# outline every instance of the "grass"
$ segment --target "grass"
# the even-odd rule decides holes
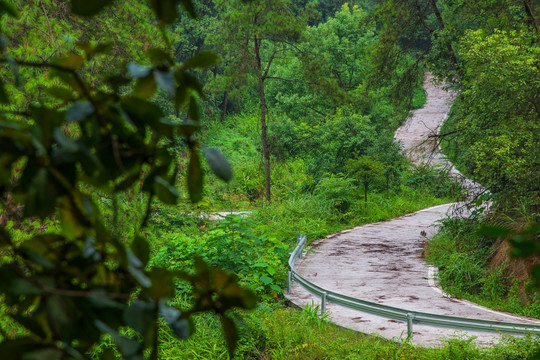
[[[315,308],[299,310],[280,306],[275,307],[261,306],[253,313],[236,316],[244,326],[235,359],[274,359],[278,360],[327,359],[347,359],[351,360],[370,359],[447,359],[451,360],[494,359],[533,359],[535,351],[540,348],[540,341],[529,338],[520,339],[508,337],[504,337],[501,343],[491,348],[478,348],[467,338],[446,341],[440,348],[427,348],[413,345],[403,339],[388,340],[377,336],[367,335],[339,327],[314,315]],[[161,346],[161,359],[228,359],[227,350],[216,318],[207,315],[196,318],[197,332],[187,341],[179,340],[169,334],[163,334]]]
[[[530,286],[522,287],[519,280],[509,278],[505,268],[511,264],[495,267],[489,265],[492,250],[493,240],[487,239],[476,234],[478,222],[465,219],[450,219],[445,221],[437,234],[428,243],[426,250],[426,261],[438,267],[438,273],[440,284],[445,291],[453,296],[460,297],[490,308],[529,317],[540,318],[540,303],[538,290]]]

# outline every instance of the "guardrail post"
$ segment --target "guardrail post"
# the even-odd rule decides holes
[[[411,313],[407,313],[407,335],[408,333],[407,338],[410,339],[411,339],[413,335],[413,324],[414,314]]]
[[[297,237],[297,248],[298,246],[302,241],[305,237],[305,235],[301,234],[300,233]],[[302,258],[302,249],[299,253],[298,257],[301,258]]]
[[[290,271],[288,271],[287,282],[287,293],[290,293],[291,291],[292,274],[292,272]]]
[[[321,316],[324,315],[326,306],[327,292],[323,292],[321,298]]]

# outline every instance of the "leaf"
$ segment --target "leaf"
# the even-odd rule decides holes
[[[196,131],[200,129],[200,127],[199,123],[191,120],[188,120],[178,126],[186,138],[190,138]]]
[[[136,235],[131,245],[131,248],[134,254],[144,265],[145,267],[149,260],[150,250],[150,248],[148,242],[145,238],[139,235]]]
[[[164,51],[160,48],[152,47],[147,50],[147,54],[153,64],[158,65],[162,65],[165,63],[171,66],[175,64],[174,60],[169,52]]]
[[[178,19],[179,15],[177,9],[177,0],[150,0],[150,3],[155,13],[159,20],[163,21],[163,23],[168,24],[172,24]]]
[[[232,178],[232,171],[229,163],[225,157],[220,150],[213,148],[204,149],[204,154],[207,161],[213,173],[219,178],[227,182],[229,182]]]
[[[72,12],[77,15],[84,16],[92,16],[98,13],[106,6],[110,4],[114,0],[71,0],[72,6]]]
[[[511,232],[511,230],[503,227],[486,225],[482,225],[477,229],[477,233],[480,235],[491,237],[503,237],[509,235]]]
[[[124,312],[123,317],[126,324],[144,336],[150,327],[155,324],[155,320],[154,313],[156,304],[151,302],[145,302],[138,300],[133,300]]]
[[[134,62],[130,62],[127,66],[128,73],[134,78],[141,78],[146,76],[150,74],[151,70],[151,68],[143,66],[140,65]]]
[[[78,121],[83,119],[87,117],[95,112],[94,106],[88,101],[78,101],[68,108],[66,112],[66,121]]]
[[[223,315],[220,316],[220,320],[225,338],[227,343],[228,352],[231,359],[234,357],[234,352],[236,348],[239,337],[237,328],[234,322],[227,316]]]
[[[103,54],[105,54],[109,52],[113,49],[114,45],[112,42],[109,42],[99,43],[95,46],[88,42],[79,42],[75,45],[84,51],[87,58],[87,59],[91,59],[94,55]]]
[[[0,353],[4,359],[26,359],[25,355],[41,349],[47,348],[49,346],[47,345],[32,339],[28,337],[23,338],[18,338],[13,340],[5,339],[0,343]]]
[[[171,271],[164,269],[158,268],[154,268],[149,272],[149,277],[151,280],[152,286],[146,290],[151,298],[156,301],[169,298],[173,298],[175,294],[175,285],[174,280],[175,274]]]
[[[76,319],[76,315],[71,312],[69,308],[69,304],[70,300],[66,297],[62,297],[55,295],[49,297],[47,303],[47,309],[49,321],[52,325],[55,331],[63,341],[69,343],[76,337],[76,332],[74,331]]]
[[[4,249],[3,248],[12,246],[11,238],[9,234],[4,227],[0,227],[0,250]]]
[[[192,325],[188,319],[181,318],[181,312],[173,307],[167,306],[160,304],[159,311],[164,320],[171,328],[180,339],[188,339],[192,332]]]
[[[4,0],[0,0],[0,14],[3,13],[5,13],[14,18],[18,18],[19,15],[18,12],[14,6],[9,2]]]
[[[45,168],[39,168],[31,181],[25,202],[24,215],[28,217],[33,216],[37,216],[44,218],[54,211],[56,201],[57,191],[54,185],[51,181],[48,173]]]
[[[57,86],[48,87],[45,91],[52,96],[60,100],[64,100],[66,101],[73,100],[74,98],[72,91],[69,90],[65,88]]]
[[[120,334],[100,320],[96,320],[94,323],[95,325],[101,332],[106,333],[111,335],[119,350],[122,355],[123,359],[130,360],[143,360],[142,348],[140,343],[137,340],[129,339],[120,335]]]
[[[188,184],[188,190],[190,197],[191,203],[196,203],[202,200],[203,182],[203,173],[201,168],[199,152],[195,149],[191,150],[190,159],[188,170],[188,174],[187,178]]]
[[[157,88],[156,80],[152,74],[147,75],[147,76],[139,78],[136,83],[133,90],[133,95],[140,98],[145,99],[153,96]]]
[[[192,68],[205,68],[210,67],[216,65],[219,61],[219,57],[216,53],[209,51],[202,51],[189,59],[184,63],[183,67],[187,69]]]
[[[179,110],[183,109],[189,99],[188,89],[182,84],[176,88],[176,92],[174,97],[174,101],[175,109]]]
[[[273,282],[273,279],[267,276],[264,276],[260,277],[261,282],[265,285],[268,285]]]
[[[165,91],[166,91],[171,94],[171,95],[175,93],[175,87],[176,89],[174,78],[172,74],[168,71],[166,71],[156,70],[158,69],[154,70],[154,77],[156,82],[159,86],[159,87]]]
[[[199,119],[199,107],[196,98],[193,96],[190,97],[188,112],[188,115],[189,119],[196,121],[200,120]]]
[[[147,288],[151,286],[151,281],[144,272],[144,265],[141,260],[136,257],[131,250],[127,250],[128,270],[133,277],[142,287]]]
[[[75,70],[79,69],[84,63],[84,58],[79,55],[73,54],[65,57],[60,58],[55,61],[55,63],[59,65],[68,69]]]
[[[160,176],[156,176],[154,180],[154,187],[155,193],[159,200],[167,204],[173,205],[177,203],[179,195],[178,191],[170,184],[164,179]]]
[[[114,47],[114,43],[109,41],[110,42],[98,43],[93,49],[93,53],[94,55],[99,54],[106,54],[110,52]]]
[[[9,102],[9,97],[5,89],[3,81],[0,80],[0,103],[4,104],[8,104]]]
[[[50,329],[44,329],[40,323],[36,321],[31,317],[24,316],[17,314],[9,314],[9,316],[34,334],[43,339],[45,339],[50,331]]]
[[[197,16],[196,12],[195,7],[192,0],[180,0],[184,9],[192,18],[196,18]]]

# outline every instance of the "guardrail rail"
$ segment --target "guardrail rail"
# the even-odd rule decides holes
[[[413,336],[413,324],[420,324],[438,327],[476,331],[495,332],[516,335],[524,335],[529,333],[540,335],[540,325],[493,321],[449,316],[408,310],[376,303],[351,297],[328,290],[321,287],[308,281],[295,271],[295,263],[297,259],[302,257],[303,251],[306,245],[306,235],[298,235],[297,244],[289,259],[289,265],[290,269],[288,273],[287,293],[290,293],[292,281],[295,281],[307,291],[313,295],[321,298],[321,314],[325,313],[326,309],[326,303],[331,302],[352,309],[376,315],[390,319],[403,322],[407,324],[407,333],[409,338]]]

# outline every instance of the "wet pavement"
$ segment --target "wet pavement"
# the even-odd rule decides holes
[[[436,233],[436,222],[461,205],[456,203],[433,207],[391,220],[365,225],[338,233],[312,243],[309,248],[316,253],[310,252],[296,262],[296,271],[309,281],[325,289],[360,299],[410,310],[445,315],[488,320],[540,324],[540,320],[525,318],[491,310],[464,300],[449,297],[436,285],[436,269],[427,265],[423,258],[423,250],[426,238]],[[440,125],[447,115],[453,95],[426,80],[427,102],[423,109],[416,110],[403,126],[396,133],[396,139],[401,141],[413,162],[417,163],[434,160],[450,167],[441,155],[431,150],[437,149],[437,144],[429,141],[429,135],[437,133]],[[390,339],[406,339],[408,326],[403,322],[392,320],[327,303],[326,309],[330,314],[330,320],[338,325],[362,332],[375,334]],[[438,346],[447,338],[476,336],[475,342],[479,345],[486,346],[498,341],[502,335],[494,333],[470,332],[414,324],[412,343],[427,346]],[[293,281],[291,293],[286,296],[295,304],[302,307],[308,304],[320,305],[320,299],[311,295]],[[472,186],[480,186],[471,182]]]

